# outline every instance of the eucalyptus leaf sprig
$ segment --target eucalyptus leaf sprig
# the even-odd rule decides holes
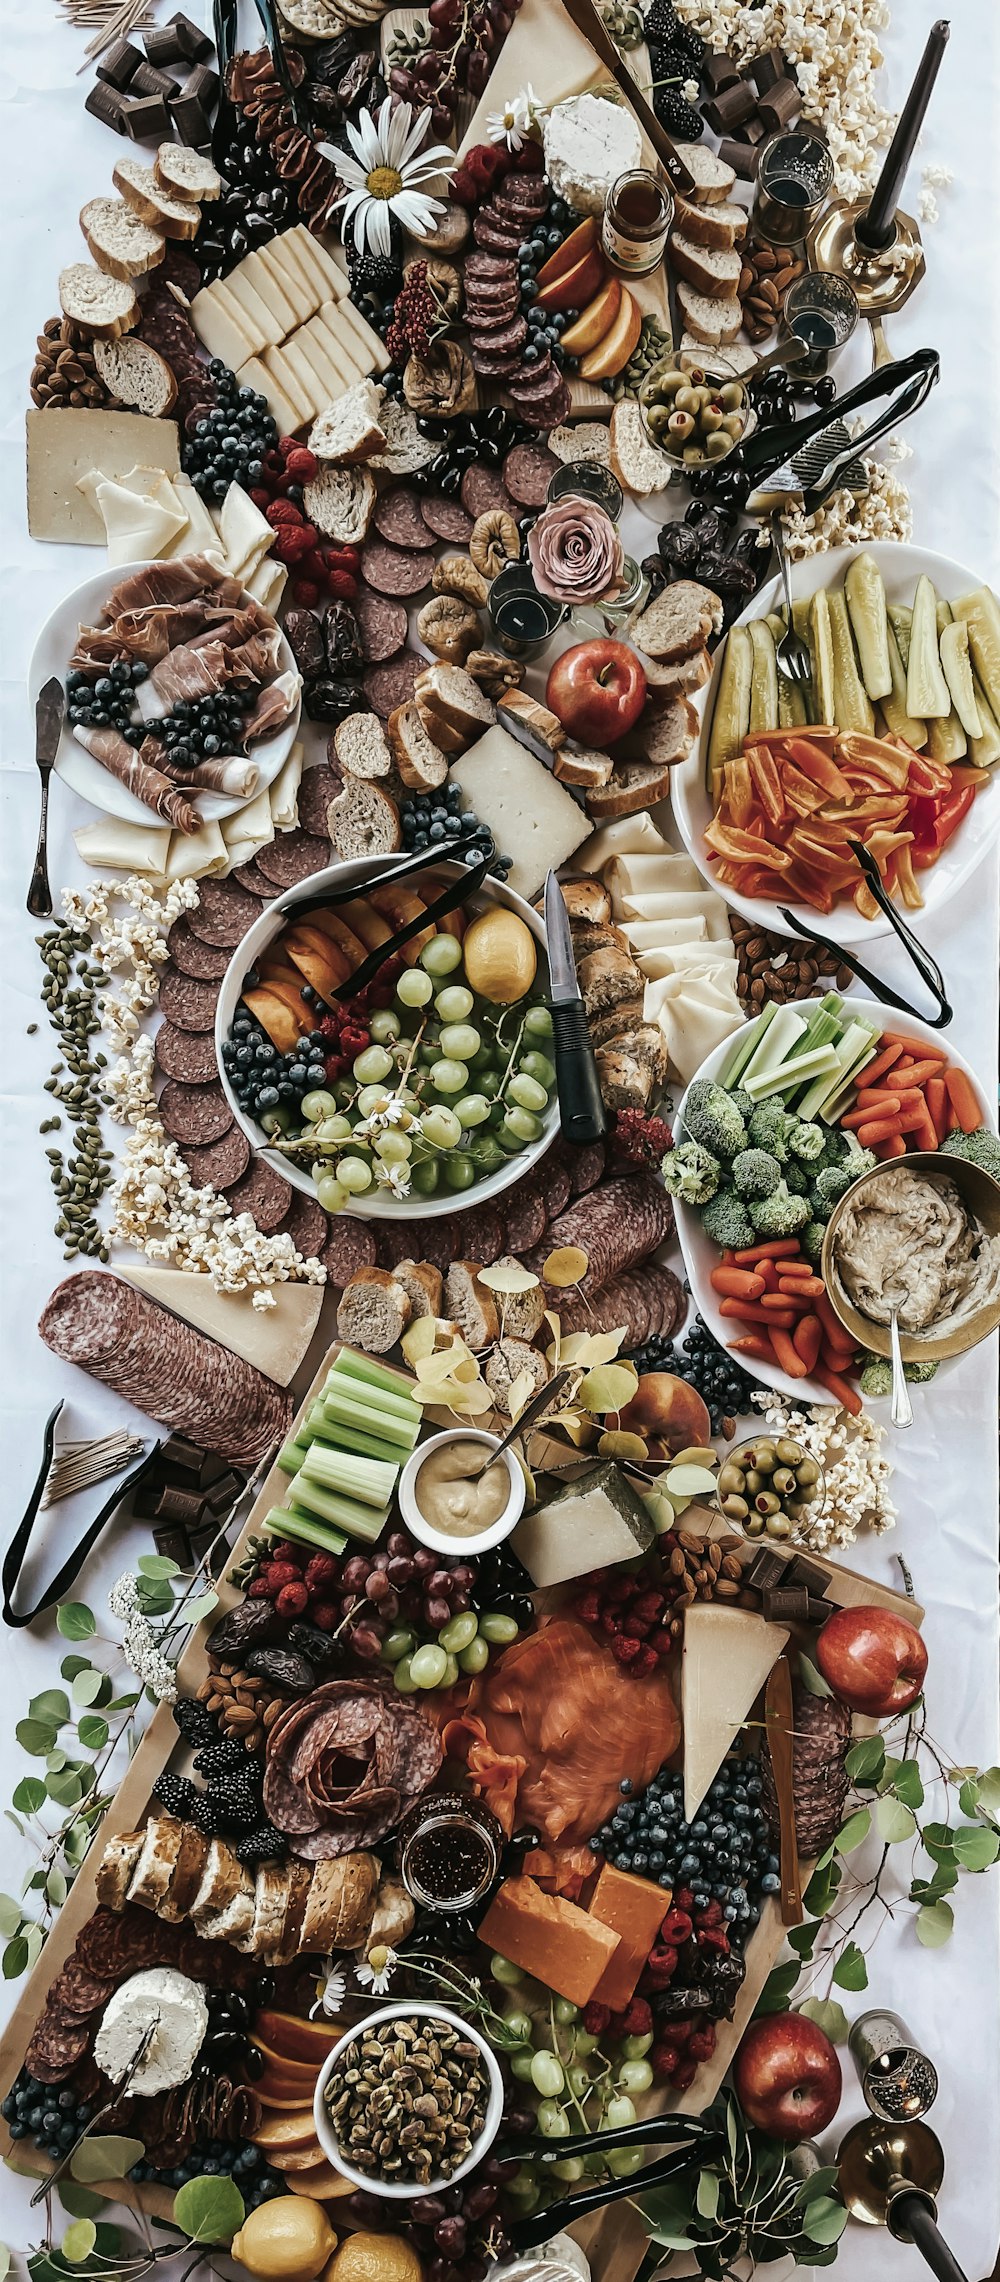
[[[789,2255],[796,2264],[817,2267],[833,2264],[848,2215],[836,2191],[836,2167],[818,2168],[803,2177],[796,2151],[777,2143],[747,2121],[734,2095],[723,2092],[705,2113],[702,2122],[716,2128],[717,2155],[700,2148],[688,2172],[637,2198],[637,2207],[653,2244],[661,2251],[687,2251],[709,2282],[725,2282],[741,2259],[753,2266]],[[656,2269],[652,2251],[640,2271],[640,2279]]]

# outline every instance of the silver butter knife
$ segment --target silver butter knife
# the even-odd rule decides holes
[[[37,696],[35,710],[35,758],[41,780],[41,813],[34,867],[27,897],[27,908],[32,917],[48,917],[53,909],[47,866],[47,831],[49,783],[58,748],[63,719],[64,697],[63,687],[58,678],[52,677],[45,683]]]

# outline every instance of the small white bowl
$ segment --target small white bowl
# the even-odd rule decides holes
[[[459,2182],[486,2155],[498,2133],[503,2113],[504,2089],[499,2064],[489,2044],[477,2028],[444,2006],[418,2000],[387,2005],[367,2016],[337,2041],[320,2071],[314,2098],[314,2121],[319,2142],[332,2166],[358,2188],[389,2200],[405,2200],[436,2193]],[[332,2072],[343,2050],[387,2020],[402,2018],[445,2023],[477,2046],[484,2062],[490,2084],[485,2125],[468,2157],[447,2177],[435,2174],[424,2186],[416,2187],[412,2180],[401,2184],[380,2181],[355,2168],[340,2152],[339,2141],[324,2096]]]
[[[507,1504],[496,1522],[487,1530],[473,1536],[442,1533],[425,1519],[417,1500],[416,1487],[419,1471],[430,1453],[452,1441],[474,1441],[495,1452],[501,1438],[486,1431],[464,1426],[443,1431],[419,1444],[405,1466],[398,1487],[398,1497],[403,1519],[412,1536],[432,1550],[456,1558],[483,1553],[500,1543],[510,1535],[522,1515],[526,1491],[524,1477],[516,1457],[511,1449],[504,1451],[500,1462],[506,1467],[510,1486]]]

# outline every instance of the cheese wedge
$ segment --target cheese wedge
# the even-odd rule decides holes
[[[490,115],[503,108],[524,88],[532,83],[544,88],[546,107],[550,109],[589,88],[606,72],[595,52],[557,0],[525,0],[515,18],[490,75],[488,86],[466,129],[459,148],[459,162],[473,145],[489,140],[487,121]]]
[[[297,335],[293,333],[282,343],[282,355],[286,358],[301,392],[311,406],[308,416],[311,421],[324,406],[326,392],[320,392],[316,375],[301,348]]]
[[[266,369],[277,381],[280,389],[295,408],[294,429],[304,424],[311,418],[311,401],[304,396],[296,377],[283,350],[276,347],[270,347],[265,350],[261,361]]]
[[[350,356],[321,317],[317,314],[303,330],[304,337],[316,347],[320,357],[334,377],[332,392],[334,399],[353,385],[356,380],[362,377]]]
[[[187,834],[177,831],[171,833],[164,875],[168,882],[182,879],[220,876],[230,869],[230,860],[217,819],[202,824],[195,834]]]
[[[295,309],[290,299],[263,260],[260,252],[255,250],[245,256],[239,267],[239,274],[247,280],[260,301],[262,301],[280,327],[280,338],[293,329],[297,320]]]
[[[317,238],[300,223],[291,234],[296,250],[324,283],[325,297],[343,298],[348,292],[346,273],[336,262]]]
[[[241,383],[264,395],[280,434],[292,434],[299,424],[299,416],[295,405],[281,387],[275,375],[255,357],[250,357],[237,368],[237,377]]]
[[[299,272],[291,266],[284,267],[275,250],[276,240],[260,249],[252,258],[260,263],[263,270],[270,280],[274,294],[282,296],[292,313],[287,329],[291,330],[294,325],[301,323],[312,313],[313,300]]]
[[[164,552],[169,556],[186,553],[219,552],[219,537],[208,508],[188,476],[182,473],[173,479],[174,494],[185,511],[186,524]]]
[[[263,345],[280,342],[285,330],[268,303],[255,289],[244,264],[239,264],[220,284],[220,295],[224,306],[234,305],[247,330],[253,330],[256,344]]]
[[[752,1612],[713,1604],[692,1603],[685,1613],[681,1684],[681,1705],[684,1741],[684,1812],[687,1822],[692,1821],[790,1635],[785,1627],[769,1623]]]
[[[365,358],[365,371],[383,372],[388,369],[391,361],[383,343],[350,299],[348,296],[338,304],[337,313],[342,325],[357,342],[359,351]]]
[[[277,264],[284,277],[294,280],[306,304],[304,315],[312,314],[325,296],[317,272],[307,266],[294,239],[293,232],[288,232],[270,241],[267,250],[273,262]]]
[[[256,337],[251,338],[241,317],[230,312],[217,295],[214,285],[201,288],[190,305],[190,314],[199,338],[211,356],[217,356],[236,372],[253,355],[261,343]]]
[[[288,1386],[305,1357],[319,1321],[323,1299],[323,1286],[286,1282],[270,1287],[275,1305],[259,1310],[254,1307],[252,1292],[218,1292],[208,1274],[191,1273],[144,1262],[123,1264],[121,1272],[129,1282],[185,1321],[257,1367],[281,1387]]]

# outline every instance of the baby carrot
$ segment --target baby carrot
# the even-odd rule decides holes
[[[853,1109],[840,1118],[840,1124],[843,1129],[858,1131],[872,1120],[873,1114],[871,1107],[864,1107]],[[898,1099],[898,1096],[887,1097],[887,1101]],[[893,1114],[887,1107],[886,1114]]]
[[[826,1292],[822,1296],[816,1295],[815,1302],[815,1312],[819,1316],[827,1340],[832,1347],[853,1355],[855,1343],[838,1319]]]
[[[779,1289],[776,1293],[765,1294],[760,1303],[766,1314],[768,1320],[783,1319],[788,1310],[806,1309],[809,1303],[805,1296],[793,1295],[789,1291],[783,1292]]]
[[[887,1072],[891,1070],[903,1051],[901,1044],[896,1043],[888,1046],[867,1065],[862,1073],[866,1086],[872,1086]]]
[[[823,1365],[817,1368],[815,1375],[842,1407],[855,1416],[860,1414],[863,1407],[861,1399],[854,1388],[837,1373]]]
[[[947,1087],[943,1078],[936,1077],[928,1081],[925,1092],[929,1114],[934,1125],[939,1147],[946,1137],[950,1124]]]
[[[756,1360],[771,1363],[775,1361],[774,1351],[769,1336],[763,1332],[749,1334],[735,1341],[727,1343],[729,1351],[744,1354]]]
[[[718,1292],[727,1296],[751,1300],[757,1299],[765,1289],[764,1279],[758,1274],[731,1266],[723,1265],[712,1270],[710,1280],[713,1288]]]
[[[942,1065],[939,1060],[927,1056],[921,1061],[915,1063],[904,1071],[906,1089],[922,1087],[930,1078],[941,1075]]]
[[[877,1118],[858,1126],[858,1138],[863,1147],[873,1147],[879,1142],[889,1140],[900,1132],[900,1121],[898,1116],[887,1118]]]
[[[790,1296],[812,1300],[824,1294],[825,1287],[821,1278],[814,1276],[796,1278],[787,1284],[783,1279],[779,1279],[779,1291],[787,1291]]]
[[[769,1240],[755,1247],[738,1250],[735,1255],[735,1262],[741,1266],[750,1266],[765,1259],[779,1259],[797,1256],[799,1252],[799,1244],[797,1238],[789,1238]]]
[[[864,1110],[867,1114],[892,1115],[899,1111],[904,1097],[898,1092],[891,1092],[876,1088],[862,1090],[858,1093],[852,1117],[857,1113],[859,1123],[864,1122],[860,1113]]]
[[[808,1314],[800,1319],[793,1335],[793,1341],[796,1351],[806,1366],[807,1373],[811,1373],[815,1367],[819,1357],[822,1335],[822,1327],[816,1314]]]
[[[793,1378],[803,1378],[808,1376],[808,1365],[798,1352],[791,1338],[782,1330],[775,1328],[772,1332],[772,1343],[776,1359],[780,1368]]]
[[[795,1322],[794,1312],[786,1306],[783,1313],[776,1316],[765,1312],[762,1305],[726,1298],[720,1304],[720,1314],[754,1326],[764,1325],[770,1330],[776,1322],[782,1328],[790,1328]]]
[[[904,1055],[908,1055],[918,1060],[932,1058],[940,1064],[944,1064],[946,1057],[944,1049],[938,1049],[925,1041],[902,1034],[885,1031],[883,1035],[883,1046],[896,1045]]]
[[[901,1134],[895,1134],[892,1138],[877,1145],[875,1152],[880,1161],[884,1161],[906,1155],[906,1143]]]
[[[803,1276],[809,1276],[812,1272],[811,1262],[804,1259],[789,1260],[780,1261],[778,1268],[779,1278],[786,1277],[796,1278]]]
[[[943,1074],[951,1106],[963,1132],[970,1133],[979,1129],[984,1121],[973,1087],[964,1072],[956,1067],[947,1067]]]
[[[778,1287],[778,1264],[772,1259],[767,1259],[760,1262],[754,1272],[760,1276],[764,1289],[769,1292],[775,1291]]]

